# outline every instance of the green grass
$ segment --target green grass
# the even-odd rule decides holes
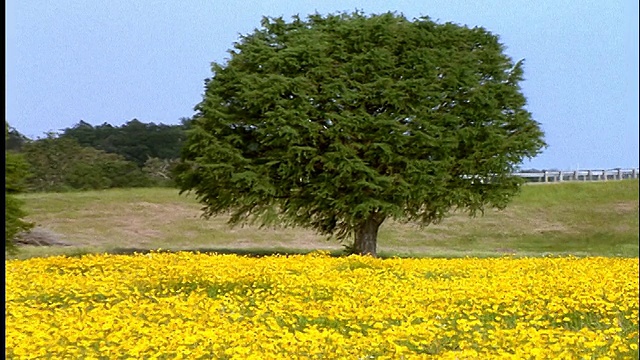
[[[506,255],[525,256],[557,255],[638,257],[639,197],[638,180],[559,183],[524,186],[520,195],[503,211],[489,210],[482,216],[471,218],[462,213],[453,213],[440,224],[421,229],[414,224],[402,224],[386,221],[380,229],[378,249],[381,256],[486,257]],[[226,224],[227,218],[223,216],[205,220],[200,217],[200,205],[190,196],[179,196],[175,189],[152,188],[148,189],[123,189],[67,193],[44,193],[24,194],[20,196],[25,202],[29,220],[46,229],[59,234],[60,239],[74,246],[62,247],[22,247],[20,253],[8,257],[21,258],[62,254],[75,255],[99,252],[122,253],[142,252],[154,249],[211,251],[259,255],[278,253],[302,253],[320,249],[339,254],[343,248],[339,242],[326,240],[310,231],[298,228],[278,229],[260,229],[256,227],[229,228]]]

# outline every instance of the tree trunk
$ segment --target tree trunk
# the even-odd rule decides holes
[[[370,255],[376,258],[377,254],[377,237],[379,228],[385,218],[385,216],[378,213],[373,213],[363,223],[359,224],[355,231],[354,250],[356,254],[363,255]]]

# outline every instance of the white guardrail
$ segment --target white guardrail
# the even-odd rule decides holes
[[[520,172],[512,174],[524,178],[528,182],[551,182],[574,181],[603,181],[612,180],[637,179],[640,169],[636,168],[630,169],[626,169],[616,168],[618,169],[596,170],[579,170],[571,171],[545,170],[538,172]]]

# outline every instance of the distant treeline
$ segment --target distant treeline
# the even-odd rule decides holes
[[[5,151],[20,156],[27,165],[23,189],[27,191],[63,191],[134,187],[174,186],[173,171],[179,160],[181,147],[186,138],[186,130],[189,124],[189,119],[184,118],[179,125],[144,123],[134,119],[121,126],[113,126],[107,123],[97,126],[81,121],[77,124],[58,133],[49,133],[39,139],[30,139],[6,124],[9,128],[6,138]]]

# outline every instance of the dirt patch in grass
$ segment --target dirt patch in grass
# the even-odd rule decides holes
[[[444,219],[441,223],[425,227],[422,231],[427,238],[440,239],[450,239],[468,235],[480,236],[511,235],[537,233],[560,232],[569,234],[576,232],[569,225],[557,219],[553,219],[554,213],[549,211],[527,209],[517,206],[504,210],[491,209],[486,211],[484,215],[479,215],[472,219],[467,214],[457,213]],[[419,232],[419,227],[408,224],[400,226],[411,227]],[[396,224],[391,225],[396,228]]]
[[[638,211],[640,207],[638,202],[636,201],[628,201],[626,202],[619,202],[615,204],[611,207],[616,213],[627,213],[638,212]]]
[[[49,229],[41,227],[36,227],[27,232],[24,232],[18,235],[16,240],[16,244],[20,246],[71,246],[68,242],[64,241],[64,236]]]

